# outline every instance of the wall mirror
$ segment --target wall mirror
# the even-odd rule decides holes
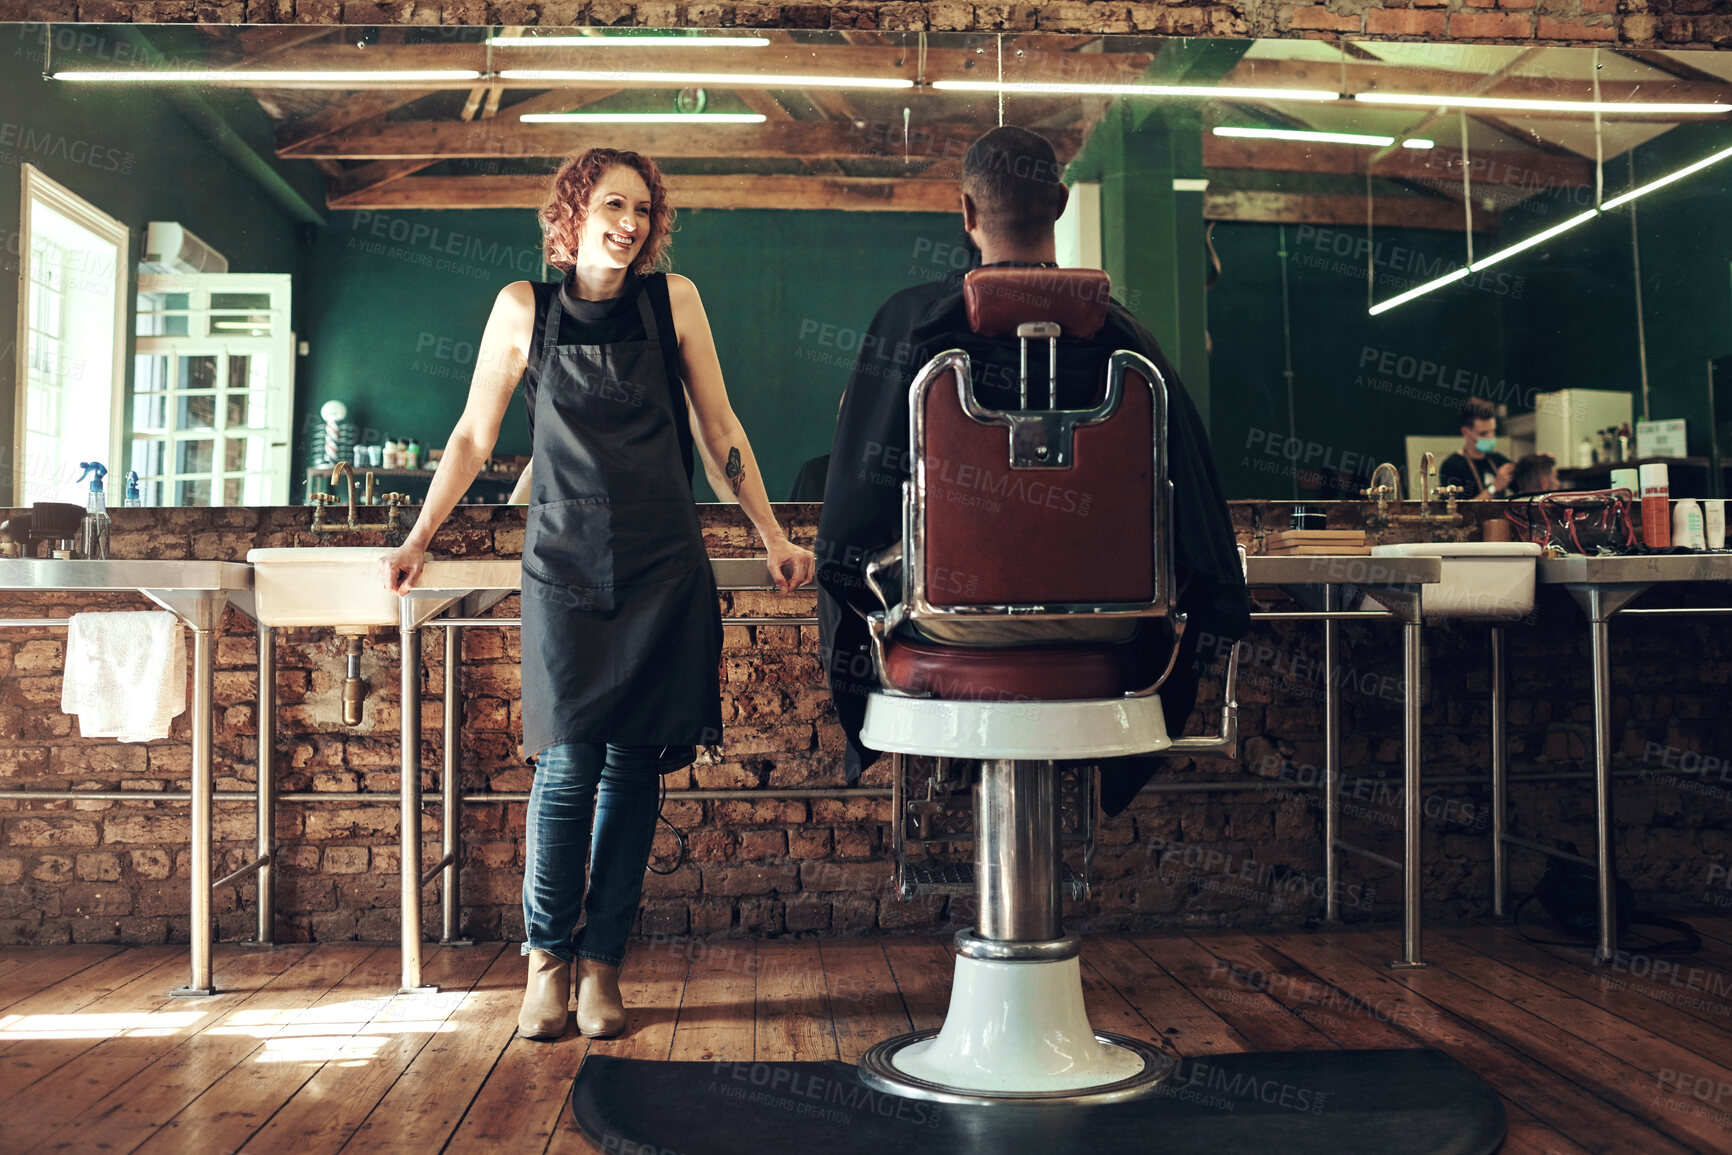
[[[803,466],[828,451],[838,398],[873,312],[896,289],[957,274],[973,260],[956,213],[958,168],[969,141],[999,122],[1046,133],[1067,165],[1073,205],[1060,229],[1061,263],[1105,266],[1119,296],[1160,339],[1206,418],[1229,497],[1294,498],[1343,492],[1382,459],[1405,463],[1410,437],[1458,444],[1457,406],[1473,395],[1503,407],[1505,446],[1548,450],[1590,483],[1601,430],[1623,419],[1684,420],[1684,442],[1661,447],[1708,473],[1713,432],[1707,366],[1732,354],[1732,54],[1706,52],[1108,36],[628,29],[0,24],[0,225],[6,232],[0,315],[14,319],[0,370],[10,500],[77,499],[76,462],[103,455],[116,473],[138,469],[150,504],[295,504],[307,496],[311,466],[370,444],[442,445],[462,405],[483,323],[497,290],[512,279],[547,279],[534,212],[561,157],[596,142],[648,152],[668,172],[680,214],[671,259],[703,293],[731,394],[777,500],[790,497]],[[502,500],[529,439],[519,400],[496,448],[505,469],[478,482],[473,500]],[[382,487],[424,492],[424,474],[405,470]],[[1560,417],[1540,399],[1575,392]]]

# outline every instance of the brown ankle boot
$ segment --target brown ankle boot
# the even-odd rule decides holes
[[[576,1018],[580,1034],[595,1038],[608,1038],[620,1034],[626,1026],[626,1015],[618,985],[619,967],[580,957],[578,961],[578,984]]]
[[[572,964],[548,952],[537,949],[531,951],[528,957],[528,980],[518,1022],[518,1033],[527,1039],[546,1040],[556,1039],[566,1033],[571,986]]]

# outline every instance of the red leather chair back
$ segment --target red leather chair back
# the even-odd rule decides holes
[[[1105,422],[1075,429],[1072,462],[1065,468],[1016,469],[1009,464],[1008,429],[979,423],[965,412],[959,400],[956,372],[935,380],[922,399],[925,447],[924,544],[923,559],[927,601],[934,605],[1086,605],[1147,602],[1154,598],[1153,554],[1152,405],[1148,381],[1128,375],[1118,410]]]
[[[1069,453],[1062,465],[1015,461],[1009,417],[973,406],[962,353],[952,352],[931,362],[918,380],[912,410],[912,444],[918,457],[908,522],[914,541],[906,580],[922,585],[906,598],[912,617],[948,608],[1019,607],[1037,612],[1096,611],[1152,616],[1166,612],[1172,597],[1172,576],[1159,573],[1170,551],[1160,547],[1170,507],[1164,463],[1165,387],[1150,363],[1133,355],[1120,376],[1117,402],[1102,420],[1074,425],[1066,445],[1050,446],[1049,460]],[[1092,336],[1105,322],[1110,284],[1104,271],[996,267],[969,272],[964,289],[971,326],[984,336],[1010,336],[1025,322],[1056,321],[1066,336]],[[1045,341],[1034,341],[1027,360],[1046,367]]]

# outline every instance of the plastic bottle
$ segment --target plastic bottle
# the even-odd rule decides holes
[[[1705,547],[1710,550],[1721,550],[1725,548],[1725,502],[1722,498],[1703,501],[1704,512]]]
[[[81,556],[88,559],[107,559],[109,555],[110,524],[103,481],[107,472],[106,466],[99,462],[80,462],[83,471],[78,479],[81,483],[87,477],[91,477],[85,516],[82,523]]]
[[[137,471],[129,471],[126,476],[123,504],[125,508],[142,507],[142,501]]]
[[[416,470],[420,468],[420,460],[422,448],[419,442],[411,437],[406,447],[403,468],[410,470]]]
[[[1688,498],[1677,501],[1673,511],[1672,539],[1675,545],[1694,550],[1701,550],[1705,548],[1702,511],[1696,501]]]
[[[1665,549],[1671,546],[1671,526],[1668,467],[1663,462],[1640,465],[1642,536],[1644,545],[1651,549]]]

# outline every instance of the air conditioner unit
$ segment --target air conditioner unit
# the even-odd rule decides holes
[[[175,222],[152,221],[147,224],[143,254],[139,272],[160,274],[227,273],[230,265],[225,257],[182,225]]]

